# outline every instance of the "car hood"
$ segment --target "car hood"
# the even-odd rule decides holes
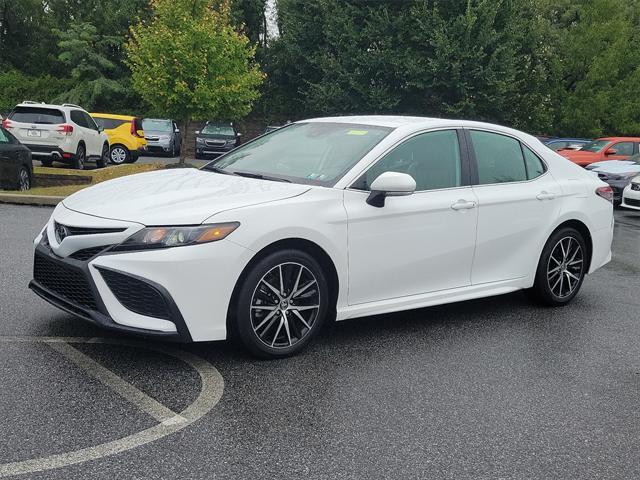
[[[212,134],[200,133],[195,136],[199,138],[211,139],[228,140],[232,140],[236,138],[236,136],[232,135]]]
[[[189,168],[183,168],[138,174],[107,181],[82,190],[68,197],[62,202],[65,207],[78,212],[100,217],[140,223],[144,225],[177,225],[200,224],[212,215],[224,211],[294,197],[309,190],[309,186],[241,177],[210,172]]]
[[[595,162],[589,165],[589,170],[600,172],[610,173],[614,173],[616,174],[621,173],[640,172],[640,165],[632,161],[620,160],[609,160],[607,161]]]

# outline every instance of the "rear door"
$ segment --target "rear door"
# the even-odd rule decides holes
[[[474,192],[478,199],[478,223],[476,248],[471,277],[472,284],[478,284],[515,279],[527,276],[537,264],[540,246],[546,241],[544,237],[559,214],[561,193],[560,187],[548,171],[542,159],[518,139],[501,133],[467,128],[466,136],[473,159]]]
[[[60,125],[64,124],[67,120],[62,110],[53,108],[34,106],[17,106],[9,116],[6,123],[9,131],[22,143],[26,145],[45,146],[58,146],[65,138],[60,129]]]
[[[87,156],[94,156],[98,155],[96,143],[96,135],[98,132],[93,129],[87,119],[88,115],[85,117],[85,112],[78,110],[70,110],[70,118],[78,132],[77,138],[77,142],[84,141],[86,149]]]

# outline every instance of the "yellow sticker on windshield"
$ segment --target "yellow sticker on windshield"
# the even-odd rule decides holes
[[[366,130],[351,130],[346,133],[349,135],[365,135],[369,132]]]

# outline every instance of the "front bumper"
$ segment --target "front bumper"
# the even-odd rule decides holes
[[[622,197],[622,201],[621,206],[630,209],[636,210],[640,210],[640,191],[634,190],[631,189],[631,184],[624,189]]]
[[[201,144],[196,144],[196,157],[216,157],[228,152],[236,148],[236,145],[213,146],[209,146]]]
[[[144,148],[145,152],[152,153],[168,153],[172,151],[171,144],[171,140],[163,141],[159,141],[147,140],[147,144]]]
[[[169,312],[168,320],[175,326],[172,330],[166,331],[147,329],[117,323],[111,316],[91,273],[88,262],[71,258],[61,258],[54,254],[45,237],[36,247],[34,258],[34,278],[29,284],[29,288],[39,296],[53,305],[77,317],[95,324],[106,329],[148,337],[155,337],[167,341],[190,342],[192,338],[181,314],[174,301],[166,290],[148,281],[149,285],[161,294]],[[44,261],[59,271],[73,272],[74,278],[81,281],[82,287],[73,286],[75,290],[82,288],[87,290],[80,295],[84,300],[79,300],[80,296],[73,293],[68,284],[53,282],[39,270],[39,264]],[[64,277],[60,276],[61,282]],[[144,282],[143,278],[138,280]]]
[[[34,259],[34,280],[30,286],[36,293],[54,305],[79,317],[110,329],[177,341],[203,341],[222,340],[227,337],[227,315],[233,291],[244,266],[250,261],[254,252],[226,239],[201,245],[131,252],[111,252],[108,246],[117,244],[140,229],[142,225],[123,221],[102,219],[70,210],[61,203],[56,208],[46,228],[36,240]],[[69,236],[57,243],[53,220],[64,225],[81,225],[94,228],[121,227],[122,232],[105,234]],[[66,272],[71,277],[63,285],[79,285],[90,293],[89,302],[82,292],[59,287],[55,281],[46,283],[35,273],[35,264],[40,258],[51,263],[52,276]],[[124,276],[124,289],[114,285],[113,275]],[[167,305],[165,314],[156,315],[156,305]],[[80,255],[96,247],[98,252]],[[143,302],[148,296],[156,299]]]

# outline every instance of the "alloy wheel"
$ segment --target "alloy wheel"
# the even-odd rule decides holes
[[[251,325],[256,336],[261,342],[271,348],[289,348],[304,339],[312,330],[318,316],[321,302],[319,285],[315,276],[306,266],[292,262],[286,262],[278,265],[269,270],[261,279],[254,290],[251,301],[250,312]]]
[[[19,190],[21,191],[25,191],[30,189],[30,179],[28,171],[24,168],[22,168],[19,173]]]
[[[584,271],[584,260],[583,249],[579,242],[572,236],[566,236],[557,242],[551,252],[547,266],[547,279],[550,290],[557,298],[565,298],[571,295],[579,285],[582,279]]]
[[[120,147],[116,147],[111,150],[111,161],[115,164],[120,164],[124,163],[127,157],[127,153],[124,148]]]

